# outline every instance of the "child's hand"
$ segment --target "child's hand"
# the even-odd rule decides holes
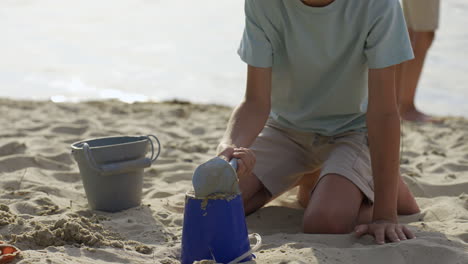
[[[247,176],[251,174],[255,165],[256,159],[254,154],[252,150],[246,148],[233,146],[228,144],[220,144],[217,149],[219,157],[224,159],[229,162],[233,158],[238,158],[237,165],[237,173],[238,177],[242,177]]]
[[[356,236],[360,237],[363,235],[368,234],[374,236],[375,240],[377,244],[384,244],[386,239],[392,242],[399,242],[403,240],[415,238],[414,234],[404,225],[402,225],[388,221],[376,221],[370,224],[365,224],[356,226],[355,230]]]
[[[234,150],[233,157],[238,159],[237,163],[238,165],[237,171],[238,177],[250,176],[248,175],[252,174],[252,172],[254,168],[256,160],[255,155],[252,150],[245,148],[242,147],[238,148],[234,148]]]
[[[216,155],[223,159],[229,162],[233,157],[234,150],[235,146],[233,145],[222,143],[218,145],[217,150],[218,154]]]

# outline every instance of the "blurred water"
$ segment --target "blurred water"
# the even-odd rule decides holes
[[[129,102],[136,101],[178,99],[204,103],[219,103],[233,106],[239,102],[243,95],[245,84],[245,65],[238,58],[236,52],[243,29],[243,1],[217,1],[213,0],[193,1],[145,0],[82,0],[78,1],[64,0],[1,0],[0,5],[0,30],[2,37],[0,44],[0,96],[14,98],[51,99],[55,101],[76,101],[88,99],[99,99],[116,98]],[[468,23],[468,3],[464,0],[444,0],[442,6],[442,23],[433,47],[430,52],[417,95],[417,104],[424,110],[431,113],[468,116],[468,73],[468,32],[463,29]]]
[[[436,34],[436,38],[432,48],[429,51],[426,63],[417,93],[416,103],[425,111],[430,113],[448,115],[457,115],[468,116],[468,31],[466,27],[468,24],[468,1],[464,0],[442,0],[441,24],[439,29]]]

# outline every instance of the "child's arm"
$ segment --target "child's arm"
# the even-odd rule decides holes
[[[356,229],[357,235],[368,233],[374,236],[378,244],[383,244],[386,238],[393,242],[408,238],[413,238],[414,236],[410,230],[405,227],[398,224],[397,217],[397,206],[398,186],[400,174],[399,156],[400,138],[400,120],[397,106],[395,88],[395,72],[396,66],[392,66],[386,68],[369,70],[369,99],[367,113],[367,121],[374,186],[375,199],[373,213],[373,220],[372,224],[359,226]]]
[[[240,158],[239,163],[238,174],[249,173],[250,168],[249,164],[254,163],[252,155],[232,155],[236,152],[245,152],[244,148],[248,148],[253,142],[263,128],[268,118],[270,111],[271,83],[271,67],[267,68],[254,67],[249,65],[248,68],[246,90],[244,100],[234,110],[229,120],[225,134],[218,147],[218,155],[223,156],[228,160],[233,157]]]

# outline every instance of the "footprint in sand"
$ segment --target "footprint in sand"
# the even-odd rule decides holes
[[[24,153],[26,149],[26,145],[24,143],[20,143],[16,141],[13,141],[0,146],[0,156],[5,156],[17,154],[22,154]]]
[[[463,233],[459,235],[457,235],[458,238],[466,243],[468,243],[468,233]]]
[[[11,212],[9,206],[5,204],[0,204],[0,227],[4,226],[9,225],[15,222],[17,217],[16,216],[16,215]]]
[[[178,125],[178,123],[177,122],[172,120],[167,120],[169,121],[164,121],[161,125],[164,127],[173,127]]]
[[[19,155],[11,157],[0,158],[0,166],[3,172],[11,172],[31,167],[36,167],[41,168],[47,170],[55,170],[62,171],[69,170],[69,167],[65,164],[61,163],[39,156],[35,157],[24,155]]]
[[[46,159],[51,160],[69,165],[74,164],[74,162],[70,153],[66,152],[55,155],[50,156],[42,155],[38,155]]]
[[[456,149],[460,147],[465,147],[466,145],[466,143],[462,142],[458,142],[450,146],[450,149]]]
[[[166,198],[172,196],[173,194],[166,192],[157,192],[152,195],[151,196],[152,199],[157,198]]]
[[[434,169],[430,172],[432,173],[436,173],[438,174],[446,172],[444,171],[446,170],[442,167],[438,167]]]
[[[445,179],[448,180],[448,181],[457,179],[457,176],[454,174],[449,174],[445,176]]]
[[[76,135],[81,135],[87,131],[88,130],[88,126],[76,126],[69,125],[65,126],[56,126],[51,129],[52,132],[57,133],[67,134]]]
[[[168,172],[181,171],[181,170],[188,171],[193,171],[196,167],[196,165],[188,163],[176,162],[168,163],[164,164],[160,164],[160,160],[156,161],[158,162],[157,169],[153,168],[149,170],[149,172],[155,170],[157,170],[157,174]]]
[[[171,110],[170,113],[172,116],[179,118],[188,118],[190,115],[190,111],[187,110],[183,108],[176,108],[178,109]]]
[[[204,127],[196,127],[192,129],[190,129],[190,133],[194,135],[202,135],[206,133],[206,131]]]
[[[61,173],[56,173],[52,174],[53,177],[59,181],[68,183],[72,183],[79,182],[81,179],[81,177],[79,173],[75,172],[59,172]]]
[[[57,214],[63,212],[63,208],[62,210],[59,210],[59,206],[52,201],[52,200],[47,197],[42,197],[32,201],[38,205],[37,208],[37,215],[50,215]]]
[[[175,172],[167,173],[166,176],[163,177],[163,180],[168,183],[173,183],[183,181],[191,181],[193,172],[181,171],[179,172]]]
[[[73,120],[73,124],[80,125],[87,125],[91,122],[89,120],[85,119],[78,119],[74,121]]]
[[[37,215],[41,216],[46,215],[51,215],[58,214],[64,211],[63,209],[60,209],[58,205],[53,202],[53,201],[46,197],[40,197],[34,200],[26,201],[21,201],[10,206],[20,214]]]
[[[452,171],[459,172],[468,171],[468,165],[464,165],[451,163],[448,163],[443,166]]]
[[[46,125],[42,125],[30,127],[21,128],[22,132],[23,131],[35,132],[43,130],[49,127],[49,126],[47,123]]]
[[[20,201],[22,202],[15,203],[11,205],[10,206],[11,209],[19,213],[20,214],[32,215],[36,215],[36,213],[37,209],[35,204],[29,201]]]
[[[418,197],[425,197],[430,198],[440,196],[458,196],[468,190],[468,182],[457,183],[449,184],[432,184],[413,178],[408,177],[404,177],[405,182],[406,182],[414,195]]]
[[[467,160],[468,162],[468,154],[465,154],[463,157],[463,159]]]
[[[142,188],[145,189],[149,189],[154,187],[154,184],[152,183],[147,182],[149,183],[143,183]]]
[[[468,210],[468,193],[465,193],[461,194],[458,198],[464,202],[463,205],[466,210]]]
[[[210,150],[210,146],[202,142],[196,142],[186,141],[176,145],[176,148],[179,150],[189,153],[206,153]]]
[[[411,151],[406,151],[402,152],[401,156],[403,157],[407,157],[412,158],[420,156],[420,153],[415,152]]]

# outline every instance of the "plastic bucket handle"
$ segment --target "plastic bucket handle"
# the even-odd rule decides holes
[[[151,155],[151,163],[153,163],[159,157],[161,149],[161,145],[159,139],[154,135],[151,134],[146,136],[148,139],[151,145],[152,154]],[[154,156],[154,145],[152,139],[151,141],[151,137],[155,139],[158,145],[158,150],[156,156]]]
[[[261,246],[262,245],[262,241],[261,236],[257,233],[253,233],[248,236],[250,240],[255,238],[256,242],[256,244],[250,249],[246,252],[240,256],[229,262],[227,263],[230,264],[237,264],[244,259],[248,257],[258,250]],[[212,259],[216,261],[214,258]],[[217,261],[216,263],[218,264]]]
[[[238,163],[238,159],[236,158],[232,158],[230,162],[229,160],[229,164],[233,167],[234,171],[237,171],[238,164],[236,163]]]
[[[84,155],[89,164],[91,168],[100,173],[106,175],[115,173],[120,172],[126,170],[145,168],[149,167],[159,157],[161,149],[160,141],[156,136],[152,135],[147,135],[146,137],[149,141],[151,145],[151,158],[145,158],[134,160],[119,162],[98,166],[92,154],[88,143],[83,143]],[[154,144],[150,137],[155,139],[158,145],[158,150],[155,156]]]
[[[261,237],[258,233],[254,233],[249,235],[249,239],[251,239],[255,238],[256,240],[256,244],[249,250],[242,255],[231,261],[227,264],[236,264],[240,261],[248,257],[254,252],[258,250],[261,246],[262,245],[262,241]]]

